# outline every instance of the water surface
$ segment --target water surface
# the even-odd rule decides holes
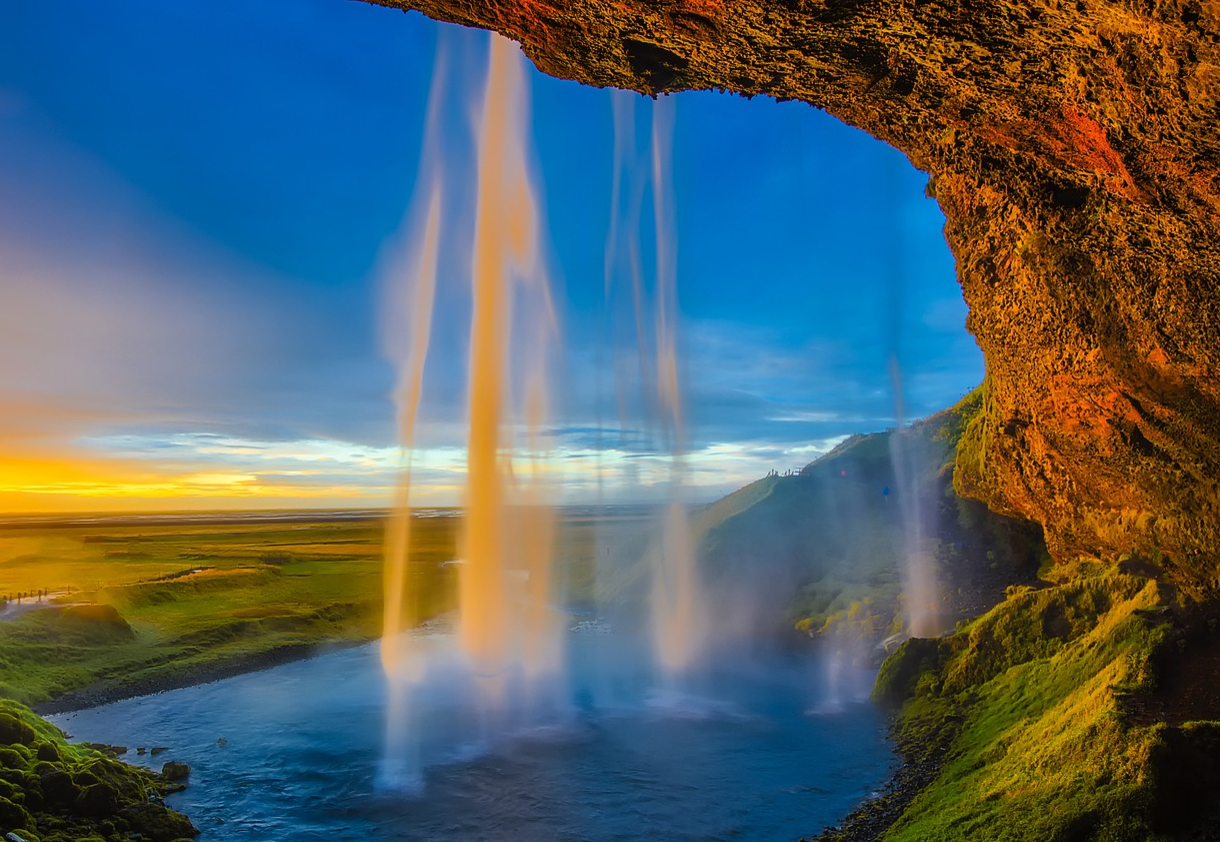
[[[609,633],[569,634],[569,670],[557,709],[498,733],[480,732],[478,706],[458,682],[435,681],[415,701],[424,786],[416,793],[386,789],[382,739],[386,689],[375,645],[338,652],[256,673],[51,718],[77,739],[129,745],[128,761],[158,767],[171,758],[191,764],[190,787],[168,802],[193,818],[205,842],[216,840],[388,840],[554,842],[573,840],[797,840],[833,823],[880,785],[892,763],[880,715],[859,698],[867,684],[857,676],[831,678],[825,658],[782,654],[726,658],[717,669],[682,688],[657,689],[639,665],[638,653]],[[136,756],[135,746],[167,746],[157,758]]]

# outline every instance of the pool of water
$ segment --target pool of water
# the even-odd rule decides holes
[[[528,842],[579,840],[797,840],[833,823],[881,785],[893,763],[881,716],[863,701],[868,676],[837,671],[826,658],[808,654],[737,654],[689,682],[661,687],[638,665],[647,661],[612,634],[570,634],[566,680],[545,713],[511,726],[479,729],[478,695],[459,682],[434,681],[414,698],[412,719],[423,784],[411,791],[386,787],[385,722],[387,688],[375,645],[341,651],[235,678],[51,718],[76,739],[130,746],[126,760],[157,767],[172,758],[191,764],[190,787],[168,801],[195,821],[205,842],[224,840],[396,840]],[[136,746],[166,746],[157,757],[135,755]]]

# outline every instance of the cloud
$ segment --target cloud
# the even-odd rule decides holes
[[[392,379],[388,367],[362,353],[366,338],[351,314],[367,319],[367,304],[350,291],[293,290],[294,282],[236,256],[173,221],[90,159],[41,135],[38,126],[15,120],[0,128],[0,195],[0,272],[5,292],[0,324],[0,436],[56,435],[66,447],[74,435],[110,427],[206,430],[289,438],[328,434],[384,443],[392,438],[392,410],[385,394]]]
[[[397,271],[392,248],[414,170],[433,26],[363,6],[253,8],[241,28],[203,8],[145,3],[137,15],[83,10],[90,25],[63,31],[53,9],[15,16],[23,37],[0,71],[13,75],[0,90],[0,283],[0,507],[187,506],[370,504],[388,498],[401,469],[391,392],[396,374],[379,353],[379,315],[394,325],[404,304],[378,284]],[[900,155],[808,109],[694,94],[679,101],[675,153],[685,455],[675,470],[647,375],[639,373],[634,336],[619,349],[595,344],[607,323],[602,283],[609,177],[589,161],[610,160],[605,95],[535,78],[535,125],[555,246],[554,269],[570,283],[554,293],[566,320],[556,358],[555,415],[545,425],[556,497],[568,501],[665,495],[676,474],[704,497],[812,459],[845,434],[892,426],[900,401],[910,417],[941,409],[982,377],[978,350],[961,328],[964,311],[934,204],[922,196],[926,177],[902,164]],[[414,468],[418,502],[459,503],[464,475],[469,219],[459,217],[445,248]],[[444,146],[470,156],[466,97],[449,95],[443,107],[460,115]],[[197,71],[218,49],[226,56],[215,75]],[[903,366],[897,401],[888,362],[895,354]],[[352,156],[353,142],[369,136],[381,141]],[[471,174],[452,153],[449,175]],[[520,445],[524,431],[513,427],[505,439]],[[880,154],[902,171],[876,166]],[[388,237],[380,268],[376,245]]]

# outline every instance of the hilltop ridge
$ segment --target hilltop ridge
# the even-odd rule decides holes
[[[849,438],[793,475],[769,475],[706,507],[695,516],[702,563],[712,579],[765,581],[768,604],[786,606],[785,622],[817,635],[851,619],[853,633],[876,642],[903,627],[904,611],[900,595],[903,571],[909,554],[919,553],[931,564],[940,583],[938,612],[944,629],[976,615],[1002,600],[1007,586],[1030,583],[1047,555],[1038,525],[990,512],[983,503],[959,496],[953,486],[953,467],[960,437],[980,407],[977,389],[954,407],[904,427]]]

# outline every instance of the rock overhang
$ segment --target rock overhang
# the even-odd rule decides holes
[[[968,433],[956,485],[1000,511],[1042,522],[1055,557],[1141,555],[1158,561],[1194,596],[1220,595],[1220,198],[1220,2],[1195,0],[1033,0],[975,3],[964,0],[614,0],[475,2],[471,0],[379,0],[382,5],[417,10],[437,19],[499,31],[515,39],[540,69],[558,77],[652,94],[689,89],[718,89],[808,102],[898,148],[931,177],[929,189],[947,216],[946,233],[987,370],[983,411]]]

